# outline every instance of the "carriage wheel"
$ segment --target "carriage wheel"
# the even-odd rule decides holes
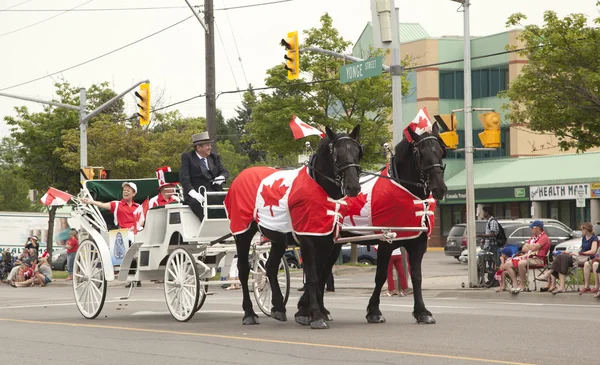
[[[196,308],[195,313],[199,311],[203,305],[206,299],[208,291],[208,285],[204,284],[200,284],[199,286],[200,288],[198,304]],[[204,279],[201,281],[207,283],[209,279]]]
[[[80,243],[74,259],[73,270],[73,286],[75,301],[79,311],[86,319],[94,319],[99,315],[103,307],[106,295],[107,287],[103,264],[100,252],[96,243],[92,240],[86,239]]]
[[[169,311],[176,320],[183,322],[188,321],[195,313],[198,308],[200,292],[198,273],[196,263],[194,258],[186,248],[181,247],[174,250],[170,255],[167,261],[165,272],[164,283],[165,297]]]
[[[255,255],[253,266],[251,271],[253,280],[253,291],[256,302],[262,312],[267,316],[271,316],[272,293],[269,281],[266,275],[266,264],[269,254],[266,252]],[[278,270],[277,278],[283,297],[284,306],[287,303],[290,290],[290,277],[289,268],[285,257],[282,257]]]

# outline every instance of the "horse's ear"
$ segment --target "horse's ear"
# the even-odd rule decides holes
[[[420,136],[419,135],[415,133],[413,129],[409,127],[410,128],[406,128],[409,132],[412,141],[416,141],[418,140]]]
[[[336,135],[329,126],[326,126],[326,133],[330,140],[331,141],[335,140],[337,136]]]
[[[360,128],[360,124],[357,124],[352,131],[349,136],[353,139],[357,140],[357,141],[359,140]]]
[[[433,122],[432,133],[432,134],[437,136],[438,134],[439,136],[439,126],[437,122],[435,122],[434,124]]]

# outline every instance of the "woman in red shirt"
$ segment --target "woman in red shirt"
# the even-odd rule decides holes
[[[73,280],[73,268],[75,256],[78,248],[77,229],[70,229],[70,237],[67,241],[66,247],[67,249],[67,256],[68,276],[67,280]]]

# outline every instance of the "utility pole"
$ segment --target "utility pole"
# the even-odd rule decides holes
[[[86,88],[80,88],[80,105],[79,109],[80,117],[80,169],[82,169],[88,165],[87,156],[87,123],[85,118],[86,116]],[[82,182],[85,178],[81,175]]]
[[[215,141],[216,139],[216,83],[215,58],[214,33],[214,15],[213,0],[204,0],[204,21],[208,29],[205,33],[205,67],[206,89],[206,126],[210,137]],[[216,150],[216,142],[213,142],[212,148]]]
[[[466,212],[467,228],[468,269],[469,287],[475,287],[479,285],[477,275],[477,255],[476,248],[477,244],[476,235],[476,213],[474,187],[474,168],[473,163],[474,153],[473,138],[472,115],[473,110],[472,105],[471,74],[471,59],[469,14],[470,0],[451,0],[463,4],[464,14],[464,109],[465,153],[466,189]]]

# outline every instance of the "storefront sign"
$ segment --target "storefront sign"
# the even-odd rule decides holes
[[[529,187],[518,187],[516,188],[500,188],[478,189],[475,190],[475,202],[480,203],[507,202],[520,201],[529,201]],[[459,190],[448,190],[444,199],[439,203],[444,204],[454,204],[465,203],[466,199],[466,190],[463,189]]]
[[[534,186],[530,187],[530,199],[533,201],[564,200],[575,200],[578,195],[577,193],[580,188],[584,191],[583,196],[586,198],[591,198],[591,193],[590,184],[568,184],[566,185],[556,185]]]
[[[591,197],[594,198],[600,198],[600,183],[592,183],[591,185],[590,183],[591,193]]]

